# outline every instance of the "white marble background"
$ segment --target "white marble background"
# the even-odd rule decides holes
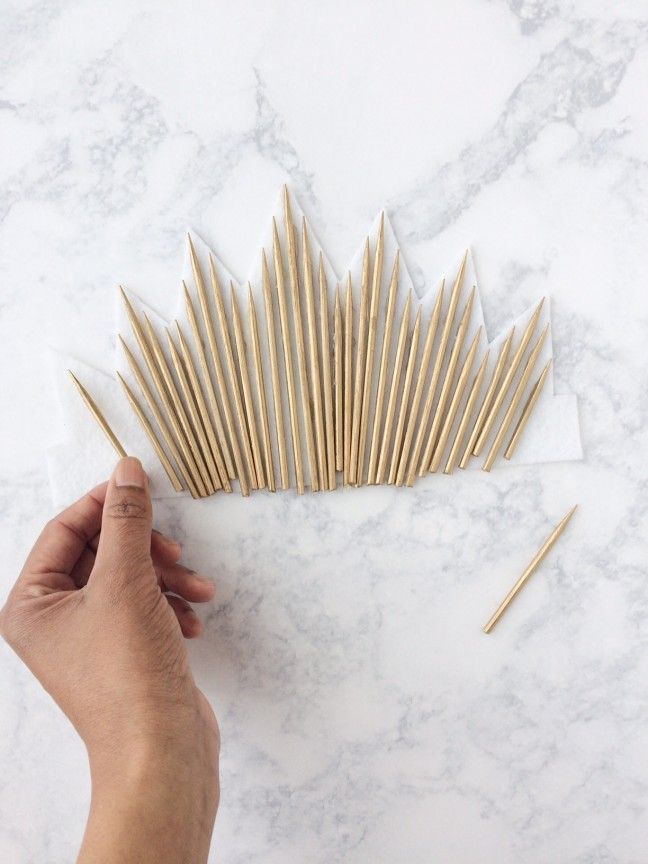
[[[585,461],[460,475],[413,491],[372,489],[298,499],[293,494],[158,502],[157,525],[185,541],[188,562],[215,575],[219,588],[203,641],[191,646],[195,673],[217,709],[223,732],[223,793],[212,856],[229,864],[433,864],[643,864],[647,860],[648,750],[647,437],[648,229],[648,9],[642,0],[375,2],[79,2],[5,3],[0,24],[0,377],[0,486],[2,594],[8,590],[37,531],[52,512],[43,449],[51,440],[55,406],[39,352],[53,344],[103,368],[111,357],[116,281],[123,280],[161,310],[175,298],[184,227],[193,224],[237,275],[245,277],[279,184],[289,179],[339,271],[380,206],[387,205],[418,289],[471,242],[491,334],[545,292],[552,298],[556,391],[579,394]],[[0,860],[9,864],[72,861],[82,830],[90,792],[84,752],[68,723],[4,645],[0,651]],[[581,507],[559,547],[491,637],[480,626],[549,529],[577,500]]]

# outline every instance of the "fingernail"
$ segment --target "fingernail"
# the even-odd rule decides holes
[[[169,536],[164,534],[157,529],[153,529],[153,533],[154,533],[165,543],[176,547],[181,548],[181,543],[173,538]]]
[[[214,583],[213,580],[208,577],[193,571],[192,574],[193,577],[202,583],[207,584],[213,587]]]
[[[118,462],[115,472],[115,485],[118,487],[127,487],[145,489],[147,478],[140,461],[134,457],[125,457]]]

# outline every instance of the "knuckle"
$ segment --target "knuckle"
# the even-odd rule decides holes
[[[106,511],[108,516],[113,519],[120,520],[143,519],[148,518],[149,510],[145,503],[138,499],[130,493],[124,493],[119,496],[107,506]]]

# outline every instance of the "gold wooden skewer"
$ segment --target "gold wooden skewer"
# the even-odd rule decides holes
[[[302,253],[305,297],[306,301],[309,353],[311,387],[315,428],[316,451],[320,488],[324,489],[328,488],[328,476],[324,414],[319,363],[318,333],[316,313],[312,263],[306,219],[302,216]]]
[[[430,364],[434,342],[440,319],[444,294],[444,282],[441,283],[431,315],[424,344],[420,367],[411,407],[406,424],[405,436],[399,458],[398,469],[395,479],[396,486],[402,486],[405,478],[411,446],[416,426],[418,412],[425,384],[428,368]]]
[[[152,349],[158,370],[161,374],[176,417],[177,417],[197,469],[198,476],[205,490],[205,495],[212,494],[215,490],[210,478],[209,473],[178,392],[160,342],[153,328],[150,320],[145,312],[143,317],[148,343]],[[202,493],[201,486],[197,484],[199,489]]]
[[[507,433],[518,405],[522,398],[524,391],[532,373],[546,337],[549,327],[548,323],[538,339],[529,356],[521,378],[514,392],[510,403],[483,465],[483,470],[490,471],[496,459],[504,439]]]
[[[498,414],[507,395],[516,372],[519,367],[526,349],[533,335],[544,303],[544,298],[542,298],[526,327],[523,333],[521,341],[511,361],[511,365],[507,371],[478,437],[472,452],[476,456],[480,455],[486,443],[488,437],[495,423]]]
[[[284,421],[283,402],[279,370],[278,355],[276,343],[273,295],[265,250],[262,248],[262,281],[266,322],[270,359],[273,399],[282,489],[287,490],[290,486]]]
[[[452,473],[456,464],[460,449],[466,433],[471,416],[480,392],[488,361],[490,350],[487,350],[473,381],[460,423],[443,472],[448,475]]]
[[[163,438],[169,450],[179,469],[183,479],[193,498],[201,497],[193,479],[191,469],[187,466],[174,437],[156,401],[155,397],[144,376],[133,354],[120,334],[119,339],[131,370],[146,401],[157,423]],[[160,399],[165,405],[164,400]]]
[[[204,277],[189,233],[188,240],[191,263],[203,319],[216,375],[216,380],[232,444],[241,490],[244,495],[249,494],[249,488],[244,476],[241,482],[242,464],[240,452],[234,431],[233,419],[223,372],[217,345],[213,319],[211,313]],[[206,389],[220,447],[227,469],[229,479],[233,479],[236,475],[220,411],[215,388],[210,371],[191,296],[183,280],[184,294],[186,309]]]
[[[183,485],[178,477],[172,464],[162,446],[149,420],[131,389],[120,373],[117,370],[116,374],[123,388],[129,402],[140,422],[175,491],[179,492],[183,490]]]
[[[536,383],[533,388],[520,417],[515,427],[511,438],[504,453],[504,458],[510,459],[518,445],[519,441],[542,390],[552,364],[552,359],[549,359]]]
[[[412,294],[410,290],[402,313],[397,342],[389,395],[387,403],[386,413],[379,459],[375,478],[375,482],[380,485],[383,481],[386,466],[392,429],[395,417],[396,406],[402,369],[406,347],[409,325]]]
[[[357,482],[358,454],[366,356],[369,303],[369,238],[367,237],[365,243],[363,258],[360,292],[360,299],[357,348],[356,353],[356,365],[353,398],[353,410],[349,476],[349,483],[354,486]]]
[[[228,492],[232,491],[230,480],[211,419],[202,386],[186,339],[178,321],[176,321],[177,332],[181,350],[184,367],[189,377],[190,388],[188,392],[193,392],[196,402],[199,416],[206,434],[210,451],[214,460],[219,482],[223,489]],[[181,373],[177,372],[179,377]]]
[[[537,569],[563,532],[577,508],[576,504],[563,518],[560,523],[556,526],[552,532],[523,573],[501,603],[497,609],[483,629],[486,634],[490,633],[503,614],[517,595],[520,590]]]
[[[311,491],[319,491],[318,471],[310,404],[310,397],[301,306],[301,291],[298,273],[295,234],[287,186],[284,186],[284,217],[287,242],[288,259],[296,350],[303,421],[305,433],[307,454],[311,479]]]
[[[251,441],[257,484],[259,489],[265,488],[265,479],[257,429],[247,355],[240,309],[234,285],[230,282],[230,290],[231,306],[238,360],[238,366],[241,380],[248,433]]]
[[[367,342],[367,352],[365,369],[358,455],[357,484],[362,485],[364,478],[364,469],[365,451],[368,432],[369,409],[372,395],[373,373],[380,303],[384,249],[384,211],[381,217],[374,261]]]
[[[233,398],[242,450],[245,457],[245,464],[250,485],[252,489],[258,488],[257,476],[245,419],[245,412],[240,388],[237,375],[237,368],[228,323],[222,289],[218,277],[213,257],[209,257],[211,286],[223,345],[231,390]]]
[[[268,488],[272,492],[276,491],[268,410],[265,386],[263,367],[256,309],[251,287],[248,282],[248,308],[249,326],[252,340],[257,389],[257,394],[261,419],[264,450],[265,471]]]
[[[479,345],[483,328],[480,325],[474,337],[461,370],[436,446],[430,465],[430,472],[436,472],[440,466],[443,455],[463,396]]]
[[[300,495],[304,493],[303,459],[302,455],[301,436],[297,411],[297,401],[295,385],[294,363],[284,276],[282,254],[276,222],[273,216],[273,255],[279,307],[284,357],[284,363],[287,387],[292,441],[297,490]]]
[[[432,371],[429,387],[411,457],[406,481],[408,486],[413,485],[415,475],[417,471],[425,437],[428,423],[431,413],[449,341],[461,292],[464,268],[467,257],[466,251],[452,289],[448,309],[441,334],[441,337]]]
[[[68,372],[76,386],[83,400],[91,413],[117,453],[122,458],[128,455],[112,430],[104,416],[89,393],[72,371],[68,369]]]
[[[210,449],[205,430],[202,424],[199,412],[190,383],[182,363],[180,355],[173,341],[169,328],[165,328],[168,345],[172,360],[187,408],[190,421],[197,443],[197,447],[205,463],[208,478],[214,490],[222,489],[222,482],[212,453]]]
[[[389,485],[393,485],[396,481],[398,466],[401,455],[401,446],[407,413],[410,392],[416,365],[422,315],[422,307],[419,305],[411,340],[399,410],[399,415],[392,447],[392,455],[388,480]]]
[[[352,367],[353,355],[353,298],[351,276],[349,272],[347,283],[344,328],[344,448],[343,460],[344,485],[349,485],[350,477],[351,429],[353,405],[353,371]]]
[[[394,261],[389,287],[382,341],[378,380],[376,395],[373,425],[371,440],[368,470],[368,485],[376,484],[376,474],[381,438],[381,426],[391,348],[393,326],[394,322],[399,271],[399,250],[397,250]]]
[[[167,393],[163,379],[141,324],[124,289],[120,288],[131,327],[166,414],[169,423],[181,452],[192,482],[189,486],[191,492],[197,497],[203,497],[207,496],[207,490],[202,479],[192,452],[185,437],[172,402]]]
[[[334,420],[333,395],[330,342],[329,307],[328,286],[324,266],[323,256],[320,251],[319,264],[320,333],[322,349],[323,385],[324,395],[324,409],[326,425],[326,463],[328,480],[326,487],[331,490],[336,487],[336,467],[335,436],[336,432]]]
[[[514,325],[501,347],[493,374],[485,395],[461,460],[459,464],[459,468],[465,468],[472,455],[472,451],[483,426],[484,421],[489,411],[506,366],[515,329]]]
[[[334,354],[335,376],[335,442],[337,458],[336,465],[342,461],[343,453],[343,359],[343,337],[341,304],[339,286],[336,286],[335,299],[334,326]]]

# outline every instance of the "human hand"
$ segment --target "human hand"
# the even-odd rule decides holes
[[[94,848],[93,813],[100,812],[99,836],[105,835],[106,824],[113,824],[112,835],[120,834],[114,811],[131,811],[145,828],[145,813],[163,813],[167,798],[171,798],[178,841],[183,838],[177,824],[201,823],[195,837],[182,840],[187,860],[197,861],[206,856],[218,800],[218,729],[213,712],[194,682],[183,638],[199,635],[200,623],[188,602],[207,602],[213,597],[214,585],[178,563],[180,546],[152,530],[152,509],[146,476],[137,458],[121,459],[109,483],[100,485],[48,523],[33,548],[0,616],[0,631],[73,723],[88,748],[93,784],[93,805],[83,850]],[[170,849],[158,825],[144,844],[152,860],[184,861],[185,857],[152,857],[158,844]],[[122,844],[116,851],[123,856],[140,852]],[[133,836],[125,836],[122,843],[129,844]],[[149,861],[143,854],[137,861]]]

